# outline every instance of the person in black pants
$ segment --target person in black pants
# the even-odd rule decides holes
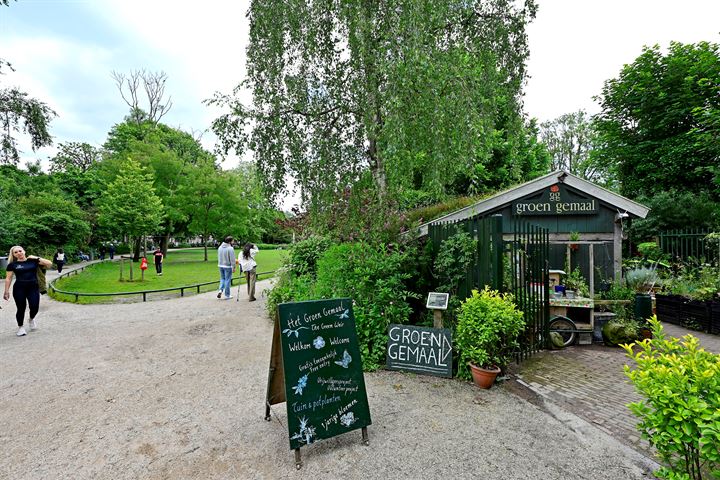
[[[159,248],[153,252],[155,266],[157,275],[162,275],[162,266],[164,257],[161,249]]]
[[[17,307],[16,318],[18,326],[17,336],[23,336],[27,333],[24,327],[24,318],[26,308],[29,304],[30,314],[29,326],[31,330],[37,329],[36,316],[39,310],[40,292],[37,276],[39,266],[52,267],[52,261],[35,256],[27,256],[22,246],[15,246],[10,249],[9,258],[10,262],[7,266],[6,271],[5,288],[3,298],[7,301],[10,296],[10,288],[14,274],[15,282],[12,291],[12,295]]]
[[[62,273],[62,269],[65,263],[65,256],[64,252],[62,248],[58,248],[56,253],[53,259],[53,263],[57,266],[57,271],[59,274]]]

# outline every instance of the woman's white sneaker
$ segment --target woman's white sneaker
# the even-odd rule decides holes
[[[17,332],[16,335],[19,336],[25,336],[27,333],[24,327],[20,326],[22,327],[19,327]]]
[[[36,319],[30,319],[29,324],[30,331],[31,330],[35,330],[38,328]]]

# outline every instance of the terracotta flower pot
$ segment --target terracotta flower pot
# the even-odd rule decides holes
[[[468,362],[468,366],[470,367],[472,376],[475,383],[478,387],[485,389],[489,389],[493,384],[497,376],[501,372],[500,368],[495,367],[490,369],[488,369],[476,366]]]

